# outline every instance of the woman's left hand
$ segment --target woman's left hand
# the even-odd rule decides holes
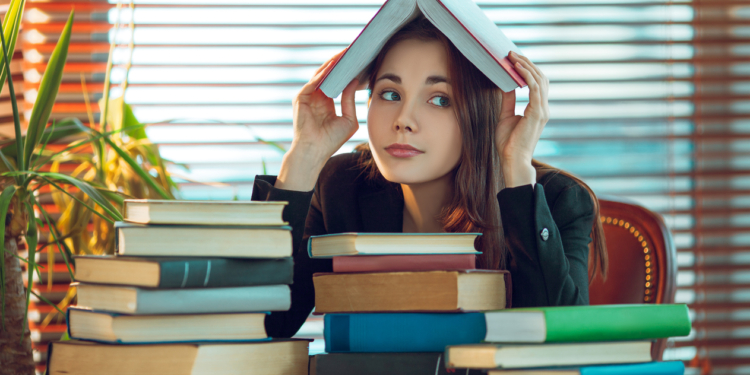
[[[496,144],[501,160],[506,187],[513,187],[536,183],[536,173],[531,163],[533,153],[543,130],[549,118],[548,94],[549,80],[528,58],[511,52],[509,55],[510,61],[514,63],[515,69],[525,80],[529,88],[529,102],[522,116],[515,115],[516,96],[515,90],[507,93],[503,92],[500,119],[496,129]]]

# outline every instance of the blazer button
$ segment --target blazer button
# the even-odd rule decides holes
[[[543,229],[540,233],[541,238],[543,241],[547,241],[549,237],[549,232],[547,228],[543,228]]]

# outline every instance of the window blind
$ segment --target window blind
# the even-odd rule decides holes
[[[676,240],[679,270],[677,302],[689,303],[695,328],[688,338],[672,340],[664,359],[685,360],[718,374],[750,373],[750,158],[750,26],[750,2],[743,0],[477,0],[482,10],[549,76],[551,118],[536,149],[536,158],[581,176],[599,194],[627,197],[663,215]],[[114,1],[64,2],[30,2],[25,19],[24,72],[27,82],[26,98],[33,97],[33,80],[40,75],[70,7],[75,3],[77,18],[64,84],[53,115],[57,118],[76,116],[87,122],[80,83],[83,72],[93,102],[100,97],[109,41],[116,39],[114,82],[122,81],[130,37],[127,25],[132,16],[135,23],[133,63],[125,96],[140,121],[151,124],[146,132],[161,148],[162,155],[176,163],[171,170],[179,179],[183,199],[249,199],[255,174],[278,172],[282,154],[276,146],[288,147],[291,141],[292,98],[322,62],[348,45],[382,4],[381,0],[138,0],[133,13],[125,2],[119,16]],[[366,92],[357,93],[357,112],[362,129],[338,152],[347,152],[366,139]],[[527,91],[521,89],[517,110],[520,114],[527,101]],[[319,331],[319,322],[313,321],[302,329],[309,334]],[[123,94],[114,85],[112,95]]]

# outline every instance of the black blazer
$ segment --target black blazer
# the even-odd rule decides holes
[[[594,216],[593,204],[587,191],[570,178],[549,172],[540,178],[537,184],[504,189],[497,195],[504,233],[509,246],[507,265],[512,281],[512,306],[516,307],[588,304],[588,247]],[[309,236],[345,232],[402,232],[403,218],[403,197],[398,184],[385,181],[376,182],[365,178],[357,166],[358,153],[333,156],[323,168],[313,192],[292,191],[274,188],[276,176],[256,176],[251,200],[261,201],[289,201],[282,216],[292,227],[295,265],[291,309],[286,312],[273,312],[266,320],[266,329],[270,337],[289,337],[295,334],[313,309],[315,300],[312,273],[333,271],[331,259],[310,259],[306,249]]]

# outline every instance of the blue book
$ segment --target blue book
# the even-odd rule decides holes
[[[474,344],[482,342],[486,333],[485,315],[481,313],[362,313],[360,314],[326,314],[324,320],[325,325],[324,330],[326,353],[342,352],[444,352],[446,345]]]
[[[524,370],[490,370],[487,375],[632,375],[683,375],[685,370],[683,362],[679,361],[669,361],[667,362],[652,362],[632,364],[604,365],[589,366],[573,368],[555,368]]]

